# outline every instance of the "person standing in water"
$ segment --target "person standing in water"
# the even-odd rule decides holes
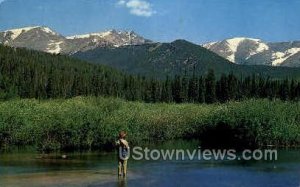
[[[121,176],[126,177],[127,173],[127,162],[129,155],[129,145],[125,138],[126,138],[126,133],[123,131],[122,130],[119,134],[118,140],[116,141],[116,145],[118,148],[118,176],[121,177]]]

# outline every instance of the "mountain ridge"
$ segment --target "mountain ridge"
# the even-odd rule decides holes
[[[48,27],[44,26],[32,26],[20,28],[7,30],[0,32],[0,43],[13,47],[22,47],[42,51],[55,54],[61,53],[66,54],[72,54],[79,51],[84,51],[92,49],[98,47],[103,47],[107,46],[114,47],[119,47],[125,45],[138,45],[146,43],[151,43],[152,41],[144,38],[132,31],[118,31],[114,29],[102,32],[98,32],[86,34],[70,36],[64,36],[54,31]]]
[[[80,52],[88,51],[100,47],[106,47],[115,48],[132,45],[142,45],[156,42],[154,42],[139,35],[132,31],[118,31],[114,29],[103,31],[105,32],[95,32],[70,36],[64,36],[46,26],[31,26],[27,27],[12,29],[0,32],[0,43],[13,47],[21,47],[57,54],[61,53],[71,55]],[[226,59],[233,63],[247,65],[287,66],[288,67],[300,67],[300,41],[282,42],[266,42],[260,39],[243,37],[237,37],[233,38],[227,39],[221,41],[213,42],[200,45]]]
[[[296,67],[300,67],[300,41],[284,42],[266,42],[260,39],[241,37],[237,37],[235,38],[225,39],[225,40],[203,44],[202,46],[216,53],[232,62],[237,64],[256,65],[283,66]],[[292,57],[295,59],[291,61]]]
[[[300,74],[300,68],[282,67],[277,67],[258,65],[240,65],[232,63],[226,59],[199,45],[183,40],[176,40],[170,43],[155,43],[132,46],[122,46],[118,48],[101,47],[86,51],[76,53],[71,56],[88,62],[107,65],[131,74],[137,74],[145,76],[157,77],[164,78],[165,76],[184,75],[190,76],[194,75],[205,75],[210,70],[214,70],[216,76],[233,73],[238,77],[243,76],[260,75],[266,77],[284,79],[282,78],[295,77],[299,78]]]

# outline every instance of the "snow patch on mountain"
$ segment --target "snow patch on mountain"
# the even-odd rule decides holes
[[[268,46],[259,39],[250,38],[240,37],[236,37],[238,38],[234,38],[226,40],[226,41],[231,52],[231,55],[228,56],[227,59],[235,63],[235,58],[236,54],[238,51],[238,49],[242,42],[249,41],[251,41],[255,43],[256,47],[256,49],[252,50],[249,51],[249,55],[246,58],[246,60],[255,55],[264,51],[269,50],[269,46]]]
[[[209,43],[208,43],[201,45],[205,48],[209,48],[215,44],[219,42],[211,42]]]
[[[57,54],[61,52],[62,50],[62,49],[60,45],[65,42],[62,41],[56,42],[52,40],[49,41],[52,42],[48,44],[48,49],[47,47],[46,52],[54,54]]]
[[[241,64],[256,64],[278,66],[283,65],[285,61],[294,55],[300,53],[300,47],[293,47],[298,45],[297,42],[292,42],[288,45],[286,42],[272,43],[266,43],[259,39],[240,37],[237,38],[233,38],[217,42],[214,42],[202,45],[204,47],[216,53],[234,63]],[[238,59],[236,58],[238,55]]]
[[[85,35],[81,35],[67,36],[66,38],[71,40],[76,39],[81,39],[88,38],[92,35],[91,34],[87,34]]]
[[[266,50],[269,50],[269,46],[264,43],[259,43],[259,44],[256,50],[258,54],[259,53],[262,52]]]
[[[278,66],[280,65],[286,60],[292,56],[298,53],[299,51],[300,53],[300,48],[291,48],[284,52],[273,52],[272,57],[272,65],[274,66]]]
[[[246,58],[247,61],[250,57],[251,57],[262,52],[269,50],[269,46],[266,44],[261,42],[261,40],[257,40],[256,43],[257,41],[257,48],[255,50],[251,50],[249,54]]]
[[[5,37],[8,33],[12,33],[11,35],[11,39],[13,40],[15,39],[23,33],[27,32],[33,29],[38,28],[38,26],[34,26],[36,27],[27,27],[15,29],[8,30],[4,31],[5,33]]]
[[[110,31],[104,32],[94,33],[79,35],[69,36],[65,38],[70,39],[84,39],[89,38],[94,36],[95,38],[95,36],[98,37],[103,38],[112,34],[113,31],[111,29]]]
[[[50,29],[51,28],[45,27],[41,27],[41,30],[45,32],[46,33],[56,35],[58,34]]]
[[[235,55],[237,51],[238,47],[239,46],[241,42],[242,42],[247,38],[231,38],[233,39],[229,39],[226,41],[231,52],[231,55],[230,55],[226,58],[232,62],[235,62]]]

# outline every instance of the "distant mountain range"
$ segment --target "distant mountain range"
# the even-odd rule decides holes
[[[34,27],[28,27],[9,30],[0,33],[0,43],[10,46],[15,47],[22,47],[56,54],[60,53],[67,54],[72,54],[79,51],[85,51],[99,47],[118,47],[126,45],[138,45],[152,42],[151,41],[143,38],[132,31],[121,31],[111,30],[104,32],[94,33],[82,35],[78,35],[66,37],[58,33],[47,27],[36,26]]]
[[[144,56],[138,58],[143,59],[148,58],[155,49],[165,50],[162,48],[168,48],[155,62],[157,66],[161,66],[156,62],[165,60],[172,53],[171,65],[178,61],[182,61],[182,63],[187,63],[198,60],[194,53],[199,53],[203,52],[203,47],[214,53],[205,52],[206,55],[210,55],[209,59],[214,59],[215,53],[223,58],[218,59],[219,64],[223,62],[246,65],[258,65],[277,66],[300,67],[300,41],[272,43],[265,42],[259,39],[245,38],[237,38],[227,39],[222,41],[209,43],[200,46],[194,44],[188,46],[193,48],[179,53],[173,54],[172,47],[176,41],[168,44],[151,42],[153,41],[146,39],[132,31],[121,31],[111,30],[103,32],[71,36],[66,37],[58,33],[47,27],[37,26],[14,29],[0,32],[0,43],[14,47],[21,47],[57,54],[59,53],[83,57],[87,57],[84,53],[92,54],[96,51],[101,51],[105,50],[111,54],[118,55],[116,52],[127,50],[148,50],[143,53]],[[116,57],[110,57],[109,62],[115,62]],[[193,54],[185,54],[190,52],[193,51]],[[153,64],[153,58],[149,60]],[[147,45],[143,47],[137,47],[142,45]],[[184,56],[185,60],[180,58]]]
[[[249,65],[240,65],[232,63],[226,59],[203,47],[184,40],[177,40],[170,43],[154,43],[139,45],[127,45],[116,48],[104,47],[97,48],[90,50],[76,53],[71,56],[93,63],[104,64],[131,74],[137,74],[147,76],[165,78],[167,74],[168,76],[181,75],[187,75],[191,76],[194,74],[197,76],[206,74],[212,68],[217,76],[224,74],[234,73],[237,77],[244,76],[259,75],[267,77],[283,79],[289,77],[300,79],[300,68],[280,67]]]
[[[216,53],[232,62],[237,64],[254,65],[260,65],[281,66],[296,67],[300,67],[300,41],[284,42],[271,43],[265,42],[259,39],[245,38],[233,38],[217,42],[207,43],[202,46]]]

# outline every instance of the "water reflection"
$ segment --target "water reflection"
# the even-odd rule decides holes
[[[120,177],[119,179],[118,177],[117,187],[127,187],[127,179],[125,178]]]

